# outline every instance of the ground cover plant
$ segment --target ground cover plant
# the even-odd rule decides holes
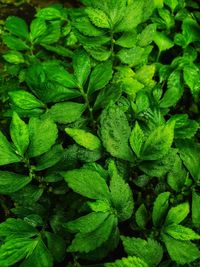
[[[36,10],[33,19],[27,20],[19,16],[8,16],[1,21],[0,108],[0,267],[18,266],[23,267],[51,267],[55,266],[74,267],[88,266],[123,267],[157,267],[200,266],[200,163],[199,122],[200,66],[199,62],[200,44],[200,5],[197,1],[173,0],[83,0],[70,5],[53,4]]]

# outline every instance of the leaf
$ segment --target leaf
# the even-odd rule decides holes
[[[83,169],[76,169],[69,171],[65,172],[61,172],[61,174],[65,179],[65,180],[68,184],[69,187],[74,191],[79,194],[92,199],[110,199],[110,194],[108,188],[108,187],[105,181],[98,173],[98,172],[87,169],[81,168]]]
[[[95,59],[99,61],[104,61],[108,60],[112,53],[110,50],[102,46],[101,47],[97,46],[84,46],[85,50]]]
[[[170,236],[175,239],[184,241],[191,240],[200,239],[200,236],[191,229],[183,226],[181,225],[172,224],[164,228],[164,232]]]
[[[60,19],[61,17],[61,13],[59,9],[52,7],[46,7],[41,9],[37,12],[36,16],[43,19],[48,20]]]
[[[178,224],[180,223],[186,218],[189,213],[190,209],[189,203],[187,202],[180,204],[175,207],[172,207],[169,211],[166,218],[165,223],[165,225]]]
[[[58,55],[65,57],[67,57],[72,58],[73,54],[70,50],[60,45],[55,45],[41,44],[43,48],[44,47],[47,50],[57,54]]]
[[[116,223],[117,219],[114,215],[110,215],[107,219],[105,219],[104,223],[100,225],[98,229],[94,230],[93,232],[85,233],[78,233],[73,240],[71,245],[68,248],[68,252],[81,252],[87,253],[94,250],[99,247],[110,238],[110,236],[114,227],[116,227]]]
[[[177,7],[179,3],[178,4],[178,0],[164,0],[164,3],[172,9],[172,11],[174,11],[176,7]]]
[[[43,33],[44,35],[47,29],[47,26],[44,20],[45,19],[37,18],[35,19],[31,22],[30,29],[31,32],[30,33],[32,41],[34,42],[38,41],[36,39],[43,35]]]
[[[22,120],[20,118],[16,112],[14,112],[13,115],[10,127],[10,133],[12,140],[20,155],[23,156],[27,149],[29,144],[29,132],[27,124]]]
[[[111,27],[109,18],[108,17],[102,10],[93,8],[91,7],[89,7],[85,10],[87,14],[89,17],[89,18],[94,25],[100,28],[109,28]]]
[[[10,16],[6,19],[5,26],[10,32],[11,33],[19,37],[26,39],[30,38],[29,37],[28,27],[25,21],[22,19],[18,17],[14,16]]]
[[[82,114],[85,109],[85,105],[74,102],[61,102],[63,103],[58,103],[54,105],[49,109],[47,113],[54,122],[65,124],[74,122],[80,118]]]
[[[57,263],[58,261],[58,263],[63,261],[65,257],[66,253],[66,244],[63,238],[60,236],[56,234],[48,232],[45,232],[45,235],[47,239],[47,246],[50,252],[54,258]]]
[[[200,253],[196,245],[189,241],[181,241],[174,239],[167,235],[162,235],[163,241],[164,241],[171,259],[177,263],[182,265],[187,264],[194,261],[200,257]]]
[[[121,237],[125,251],[129,256],[136,256],[142,259],[147,263],[149,267],[153,267],[158,265],[160,262],[163,256],[163,250],[160,244],[156,241],[152,239],[145,240],[140,238],[136,238],[132,237],[133,238],[122,236]]]
[[[0,171],[0,193],[3,194],[9,194],[15,192],[19,190],[28,184],[32,179],[31,177],[6,171]]]
[[[38,231],[32,226],[26,222],[21,219],[8,218],[8,219],[0,224],[0,236],[6,238],[6,240],[23,237],[25,238],[32,237],[38,234]]]
[[[46,106],[34,96],[30,93],[22,90],[17,90],[15,91],[11,91],[7,94],[9,94],[9,97],[12,103],[13,104],[18,107],[22,109],[26,109],[29,110],[37,108],[43,108]]]
[[[162,32],[156,32],[154,35],[154,39],[153,39],[156,44],[158,47],[160,52],[167,50],[173,47],[174,45],[173,41],[166,36],[168,35],[166,35]]]
[[[132,215],[134,207],[134,204],[132,192],[130,187],[119,174],[116,166],[114,161],[109,162],[109,173],[111,177],[110,184],[109,189],[110,187],[111,197],[112,203],[117,212],[118,217],[119,221],[124,221],[129,219]]]
[[[137,121],[136,121],[135,125],[131,133],[130,140],[130,144],[132,149],[138,158],[139,156],[140,158],[140,153],[144,140],[144,134]]]
[[[199,194],[196,193],[194,189],[192,192],[192,222],[195,227],[199,228],[200,224],[200,209],[199,211],[200,198]]]
[[[104,31],[100,28],[100,29],[93,25],[88,17],[79,17],[74,20],[76,21],[73,21],[73,25],[79,30],[79,32],[86,36],[92,37],[92,36],[96,37],[104,35]]]
[[[199,70],[200,72],[198,65],[197,67],[194,63],[190,63],[190,65],[185,65],[183,69],[183,74],[184,80],[186,84],[190,89],[191,93],[194,97],[200,93],[200,87]]]
[[[7,139],[0,130],[0,166],[17,162],[19,162],[21,161],[21,157],[15,153],[15,151],[11,144],[9,143]]]
[[[52,256],[47,248],[41,239],[40,238],[37,242],[37,245],[29,257],[24,260],[20,266],[21,267],[27,267],[31,266],[38,267],[53,267],[53,260]]]
[[[29,121],[29,126],[30,144],[28,149],[28,153],[29,157],[35,157],[40,155],[48,151],[56,141],[58,132],[56,124],[54,123],[49,119],[41,119],[32,117]]]
[[[80,232],[81,233],[88,233],[92,232],[101,226],[109,216],[109,212],[93,212],[81,217],[73,221],[71,221],[65,224],[66,229],[71,232],[74,233]]]
[[[23,55],[21,53],[17,51],[11,51],[3,55],[3,58],[8,62],[14,64],[20,64],[25,62]]]
[[[164,95],[160,102],[160,107],[163,108],[167,108],[173,106],[175,106],[180,99],[182,97],[184,88],[181,82],[181,74],[179,70],[175,70],[175,71],[171,73],[167,81],[167,90]]]
[[[141,259],[137,257],[133,256],[134,257],[129,256],[128,258],[122,258],[121,260],[117,260],[113,263],[107,263],[106,262],[105,267],[133,267],[131,266],[138,267],[148,267],[147,263],[145,262]]]
[[[140,155],[141,159],[146,160],[156,160],[160,159],[167,154],[173,142],[174,134],[174,123],[169,123],[163,126],[159,126],[151,132],[149,136],[147,138],[142,148]]]
[[[168,192],[163,192],[165,193],[160,193],[156,199],[154,203],[152,217],[154,226],[156,226],[156,227],[160,225],[165,216],[169,206],[169,201],[170,193]]]
[[[144,29],[137,37],[137,45],[139,45],[141,47],[145,47],[149,45],[154,39],[154,37],[156,33],[156,24],[150,24],[148,25],[144,28]]]
[[[4,36],[3,34],[3,41],[10,49],[17,50],[28,50],[29,48],[29,47],[25,42],[18,38],[10,35],[5,34]]]
[[[90,95],[96,91],[103,88],[104,87],[108,84],[112,77],[112,63],[109,61],[107,61],[107,62],[96,65],[91,74],[89,83],[88,88],[88,94]]]
[[[133,47],[136,43],[137,33],[137,31],[134,31],[130,32],[124,32],[123,35],[114,43],[120,46],[125,48],[129,48]]]
[[[14,238],[9,240],[4,244],[0,247],[0,266],[4,267],[11,266],[18,262],[24,258],[34,249],[37,244],[37,240],[27,239],[29,238],[25,237],[23,238]]]
[[[177,144],[176,144],[179,150],[180,156],[184,164],[190,173],[194,180],[199,180],[200,178],[200,173],[199,169],[200,163],[200,156],[199,151],[200,153],[200,147],[198,143],[195,143],[191,140],[185,140],[183,141],[178,141]]]
[[[79,49],[80,50],[77,50],[73,57],[73,65],[75,76],[78,82],[78,83],[81,87],[84,86],[84,85],[87,80],[91,70],[91,66],[90,59],[89,55],[83,50]]]
[[[100,132],[102,139],[103,144],[107,151],[108,152],[114,157],[130,161],[133,161],[133,154],[129,146],[128,142],[130,137],[131,131],[130,127],[127,120],[126,116],[122,110],[116,105],[112,105],[108,106],[102,113],[100,119],[100,126],[101,124]]]
[[[117,55],[119,59],[120,59],[122,63],[130,65],[132,67],[134,67],[138,65],[146,64],[148,59],[148,57],[150,53],[152,50],[152,46],[148,46],[145,48],[144,48],[134,45],[132,48],[128,49],[124,48],[119,51]]]
[[[144,229],[145,229],[147,223],[148,217],[147,209],[146,208],[144,204],[141,204],[139,208],[137,210],[135,214],[135,218],[136,222],[139,227],[139,228]]]
[[[72,128],[65,128],[65,132],[71,137],[75,140],[76,143],[90,150],[97,150],[101,148],[101,142],[98,137],[90,133],[91,132],[86,132],[85,130]]]
[[[182,27],[183,34],[184,38],[186,41],[185,47],[191,43],[199,40],[198,37],[200,32],[200,28],[197,22],[193,19],[189,17],[183,20]]]

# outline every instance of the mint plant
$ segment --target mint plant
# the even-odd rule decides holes
[[[176,267],[180,266],[197,267],[200,263],[200,190],[199,97],[200,93],[199,68],[200,4],[196,1],[178,0],[101,0],[83,0],[69,5],[53,4],[36,10],[34,17],[30,22],[19,16],[8,16],[1,24],[1,33],[2,55],[0,67],[0,230],[0,266],[41,267],[65,266],[72,267],[100,266],[127,267]]]

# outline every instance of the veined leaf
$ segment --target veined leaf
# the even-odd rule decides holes
[[[164,232],[168,234],[170,236],[175,239],[184,241],[191,240],[200,239],[200,235],[199,235],[192,230],[192,229],[185,227],[181,225],[172,224],[164,228]]]
[[[165,216],[169,206],[169,199],[170,193],[168,192],[163,192],[165,193],[160,193],[156,199],[154,203],[153,210],[153,212],[152,217],[154,226],[156,226],[160,225],[162,221]]]
[[[106,263],[105,266],[108,267],[133,267],[131,266],[138,267],[148,267],[147,263],[141,259],[137,257],[133,256],[129,256],[128,258],[122,258],[121,260],[117,260],[113,263]]]
[[[165,223],[165,225],[178,224],[184,220],[187,216],[190,210],[189,203],[187,202],[180,204],[175,207],[172,207],[169,211],[166,218]]]
[[[136,155],[138,156],[136,157],[140,157],[140,153],[142,146],[144,142],[144,134],[138,123],[139,122],[136,122],[134,127],[131,133],[130,139],[130,143],[131,147]]]

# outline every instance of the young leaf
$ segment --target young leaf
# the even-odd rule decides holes
[[[43,35],[46,31],[47,30],[47,26],[44,20],[40,18],[38,18],[34,19],[31,23],[30,27],[31,33],[30,31],[31,38],[35,43],[36,39]]]
[[[68,251],[71,252],[81,252],[87,253],[94,250],[99,247],[105,242],[109,239],[114,227],[116,227],[117,219],[114,215],[109,215],[109,216],[97,229],[92,232],[86,233],[78,233],[73,240],[71,245],[68,247]]]
[[[73,57],[73,65],[75,76],[77,80],[79,85],[82,87],[84,86],[85,82],[86,82],[91,70],[91,66],[90,59],[89,55],[83,50],[79,50],[81,49],[77,50]]]
[[[180,204],[175,207],[172,207],[169,211],[166,218],[165,223],[165,225],[178,224],[184,220],[187,216],[190,210],[189,203],[187,202]]]
[[[65,132],[71,137],[75,140],[76,143],[90,150],[97,150],[101,148],[101,142],[98,137],[90,133],[85,131],[86,130],[71,128],[65,128]]]
[[[168,192],[163,192],[165,193],[160,193],[156,199],[156,201],[154,203],[152,217],[154,226],[156,226],[156,227],[160,225],[162,221],[165,216],[168,209],[169,203],[169,199],[170,193]]]
[[[158,47],[160,52],[167,50],[173,47],[174,45],[173,41],[166,36],[168,35],[166,35],[162,32],[156,32],[154,35],[154,41]]]
[[[62,102],[54,105],[49,109],[47,113],[54,122],[65,124],[74,122],[80,118],[85,108],[85,105],[74,102]]]
[[[131,266],[138,267],[148,267],[147,263],[141,259],[137,257],[133,256],[129,256],[128,258],[122,258],[121,260],[117,260],[113,263],[107,263],[106,262],[105,267],[133,267]]]
[[[128,142],[130,137],[131,131],[126,116],[122,110],[116,105],[110,105],[102,112],[100,121],[101,125],[100,131],[102,139],[103,144],[107,151],[114,157],[130,161],[133,161],[133,154],[129,146]]]
[[[38,11],[36,15],[39,18],[41,18],[45,20],[49,20],[60,19],[61,17],[61,13],[59,9],[52,7],[45,7],[47,8],[43,8]]]
[[[111,27],[110,22],[108,17],[103,11],[99,9],[95,9],[91,7],[88,7],[86,10],[87,15],[88,13],[89,18],[94,25],[100,28],[109,28]]]
[[[71,232],[74,233],[80,232],[81,233],[87,233],[92,232],[98,228],[102,225],[109,215],[109,212],[93,212],[81,217],[73,221],[71,221],[65,224],[66,229]]]
[[[30,38],[29,37],[28,27],[25,21],[22,19],[18,17],[14,16],[10,16],[6,19],[5,26],[10,32],[11,33],[19,37],[26,39]]]
[[[194,97],[198,95],[200,92],[200,84],[199,71],[200,71],[198,66],[193,63],[191,63],[189,64],[184,66],[183,70],[183,74],[184,80],[186,84],[190,89],[191,92]]]
[[[143,145],[144,139],[144,134],[138,123],[139,122],[136,122],[134,127],[131,133],[130,139],[130,143],[131,147],[138,158],[139,156],[140,158],[140,153],[142,145]]]
[[[29,47],[25,42],[18,38],[10,35],[4,35],[3,38],[3,42],[11,49],[20,51],[21,50],[28,50],[29,48]]]
[[[28,184],[32,179],[31,177],[6,171],[0,171],[0,193],[3,194],[10,194],[19,190]]]
[[[81,168],[83,169],[76,169],[69,171],[65,172],[61,172],[61,174],[65,179],[65,180],[70,188],[77,193],[89,198],[94,199],[110,199],[110,194],[108,188],[108,187],[105,181],[98,173],[98,172],[87,169]]]
[[[197,247],[196,245],[189,241],[180,241],[170,237],[170,236],[164,234],[162,237],[163,240],[167,248],[169,254],[172,260],[181,265],[188,264],[194,261],[200,257],[200,252]]]
[[[64,260],[66,253],[66,243],[64,239],[60,236],[56,234],[49,232],[47,232],[46,230],[45,235],[47,239],[47,246],[50,252],[54,258],[56,262],[60,263],[61,262]]]
[[[56,124],[54,123],[49,119],[41,119],[32,117],[29,121],[29,126],[30,144],[28,149],[28,153],[29,157],[35,157],[40,155],[48,151],[56,141],[58,132]]]
[[[141,229],[145,229],[147,223],[148,215],[147,210],[144,204],[141,204],[139,208],[137,210],[135,214],[135,219],[137,224]]]
[[[141,159],[146,160],[156,160],[160,159],[167,154],[173,142],[174,134],[174,123],[169,123],[165,125],[157,127],[155,130],[153,130],[147,138],[142,148],[140,155]]]
[[[96,91],[104,87],[108,84],[112,77],[112,64],[110,61],[106,61],[108,62],[98,64],[94,69],[91,74],[89,83],[88,88],[88,94],[90,95]]]
[[[179,240],[186,241],[191,240],[200,239],[200,236],[191,229],[183,226],[181,225],[172,224],[164,228],[164,232],[173,238]]]
[[[3,58],[8,62],[12,64],[20,64],[25,62],[24,58],[22,54],[20,52],[16,51],[12,50],[14,51],[11,51],[3,55]]]
[[[199,226],[200,228],[200,212],[199,208],[200,202],[200,195],[198,194],[193,190],[192,195],[192,222],[194,226],[198,228]]]
[[[129,256],[136,256],[142,259],[147,263],[149,267],[153,267],[158,265],[160,262],[163,256],[163,250],[160,244],[156,241],[152,239],[145,240],[140,238],[136,238],[132,237],[133,238],[122,236],[121,237],[125,251]]]
[[[134,203],[131,189],[129,186],[123,179],[119,174],[116,166],[114,161],[109,162],[109,173],[111,177],[110,184],[109,188],[110,188],[111,195],[111,199],[114,207],[116,209],[119,220],[120,221],[128,220],[131,216],[133,212],[134,207]]]
[[[10,127],[10,133],[12,140],[20,155],[23,156],[27,149],[29,144],[29,134],[28,125],[22,120],[20,118],[16,112],[14,112],[13,115]]]
[[[21,157],[15,153],[15,151],[11,144],[9,143],[7,139],[0,130],[0,166],[12,163],[19,162],[21,161]]]

